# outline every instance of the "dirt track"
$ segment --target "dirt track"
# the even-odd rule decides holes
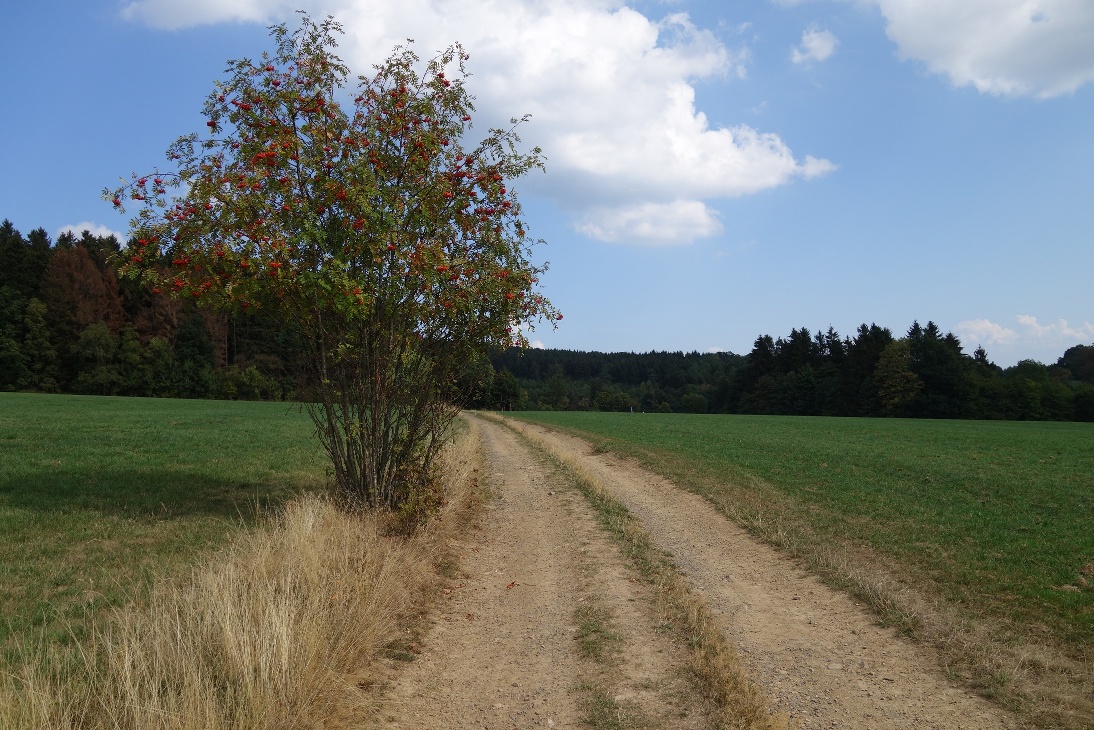
[[[436,623],[424,638],[421,657],[399,673],[385,710],[385,728],[450,728],[579,727],[588,711],[589,686],[603,688],[636,723],[646,727],[710,727],[710,714],[687,685],[683,653],[660,631],[653,599],[598,528],[580,495],[555,481],[551,469],[505,428],[478,419],[485,445],[489,483],[495,495],[480,527],[464,547],[463,577],[447,587]],[[577,456],[615,498],[625,503],[705,598],[774,706],[803,728],[885,728],[982,729],[1019,727],[1013,717],[988,702],[948,684],[930,653],[877,626],[867,612],[726,520],[701,499],[609,454],[593,454],[585,442],[524,424],[558,451]],[[607,607],[622,639],[618,660],[608,667],[581,656],[575,639],[575,610],[586,601]]]

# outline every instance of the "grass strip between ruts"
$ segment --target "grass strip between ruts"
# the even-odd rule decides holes
[[[559,453],[531,433],[512,421],[496,419],[502,424],[514,431],[537,451],[547,456],[573,483],[593,507],[600,523],[643,577],[655,586],[681,640],[689,648],[690,667],[700,687],[720,708],[720,727],[745,730],[781,730],[789,726],[785,715],[772,713],[768,698],[748,676],[737,654],[709,610],[703,598],[692,592],[687,581],[624,505],[606,492],[595,477],[568,455]]]

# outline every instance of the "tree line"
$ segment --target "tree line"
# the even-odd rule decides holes
[[[792,329],[788,337],[759,336],[748,355],[691,352],[611,353],[546,350],[508,351],[493,358],[490,386],[480,388],[475,406],[500,409],[627,411],[835,416],[1094,421],[1094,346],[1080,345],[1070,348],[1051,366],[1027,359],[1007,369],[993,364],[982,347],[966,355],[959,339],[931,322],[924,326],[915,321],[902,337],[876,324],[862,324],[853,336],[842,337],[833,328],[813,334],[808,328]]]
[[[959,339],[930,322],[923,326],[916,322],[901,337],[876,324],[861,325],[853,336],[841,336],[832,328],[814,333],[807,328],[794,329],[785,337],[759,336],[748,354],[688,352],[608,353],[559,350],[507,350],[466,364],[457,392],[466,394],[467,406],[506,410],[529,409],[993,419],[1094,421],[1094,344],[1071,347],[1052,365],[1026,360],[1006,369],[993,364],[982,347],[966,355]],[[284,400],[303,399],[307,391],[300,367],[305,347],[271,309],[245,315],[203,308],[118,277],[119,242],[112,236],[61,234],[55,242],[40,228],[24,236],[6,219],[0,226],[0,390],[167,397]]]
[[[54,243],[41,227],[23,236],[8,219],[0,223],[0,390],[31,390],[44,392],[167,397],[282,400],[295,398],[298,388],[298,361],[301,349],[289,330],[279,326],[275,317],[264,312],[245,317],[211,310],[152,290],[117,275],[117,256],[121,246],[114,236],[60,234]]]

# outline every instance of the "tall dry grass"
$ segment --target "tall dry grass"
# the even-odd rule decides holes
[[[382,650],[405,634],[407,618],[417,613],[435,573],[431,566],[473,499],[478,439],[473,426],[445,453],[442,479],[447,505],[409,537],[391,536],[388,516],[345,512],[329,498],[312,495],[293,501],[263,529],[247,534],[184,577],[164,578],[147,597],[115,613],[90,641],[69,652],[46,647],[19,674],[0,679],[0,728],[15,730],[51,728],[201,730],[305,728],[339,728],[358,723],[374,711],[374,694],[366,690],[379,680]]]

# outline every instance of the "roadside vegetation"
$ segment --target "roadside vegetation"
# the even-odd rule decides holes
[[[0,393],[0,568],[0,643],[6,663],[17,656],[22,641],[66,642],[84,638],[90,615],[123,604],[146,590],[154,574],[169,572],[254,525],[258,513],[278,508],[294,495],[325,489],[324,459],[314,444],[310,419],[289,404],[115,398]]]
[[[319,721],[332,729],[373,709],[383,658],[400,644],[425,598],[447,536],[476,501],[477,435],[468,429],[445,451],[437,487],[444,505],[408,533],[406,516],[345,510],[331,494],[308,415],[273,404],[146,400],[0,394],[0,515],[6,538],[0,557],[4,625],[0,669],[0,728],[223,728],[297,726]]]
[[[1087,425],[772,417],[573,413],[519,413],[520,418],[577,432],[593,440],[595,448],[632,457],[680,485],[706,497],[720,510],[764,539],[794,554],[826,579],[868,601],[885,621],[940,649],[950,673],[1046,727],[1082,727],[1094,717],[1094,533],[1088,526],[1094,507],[1094,435]]]

